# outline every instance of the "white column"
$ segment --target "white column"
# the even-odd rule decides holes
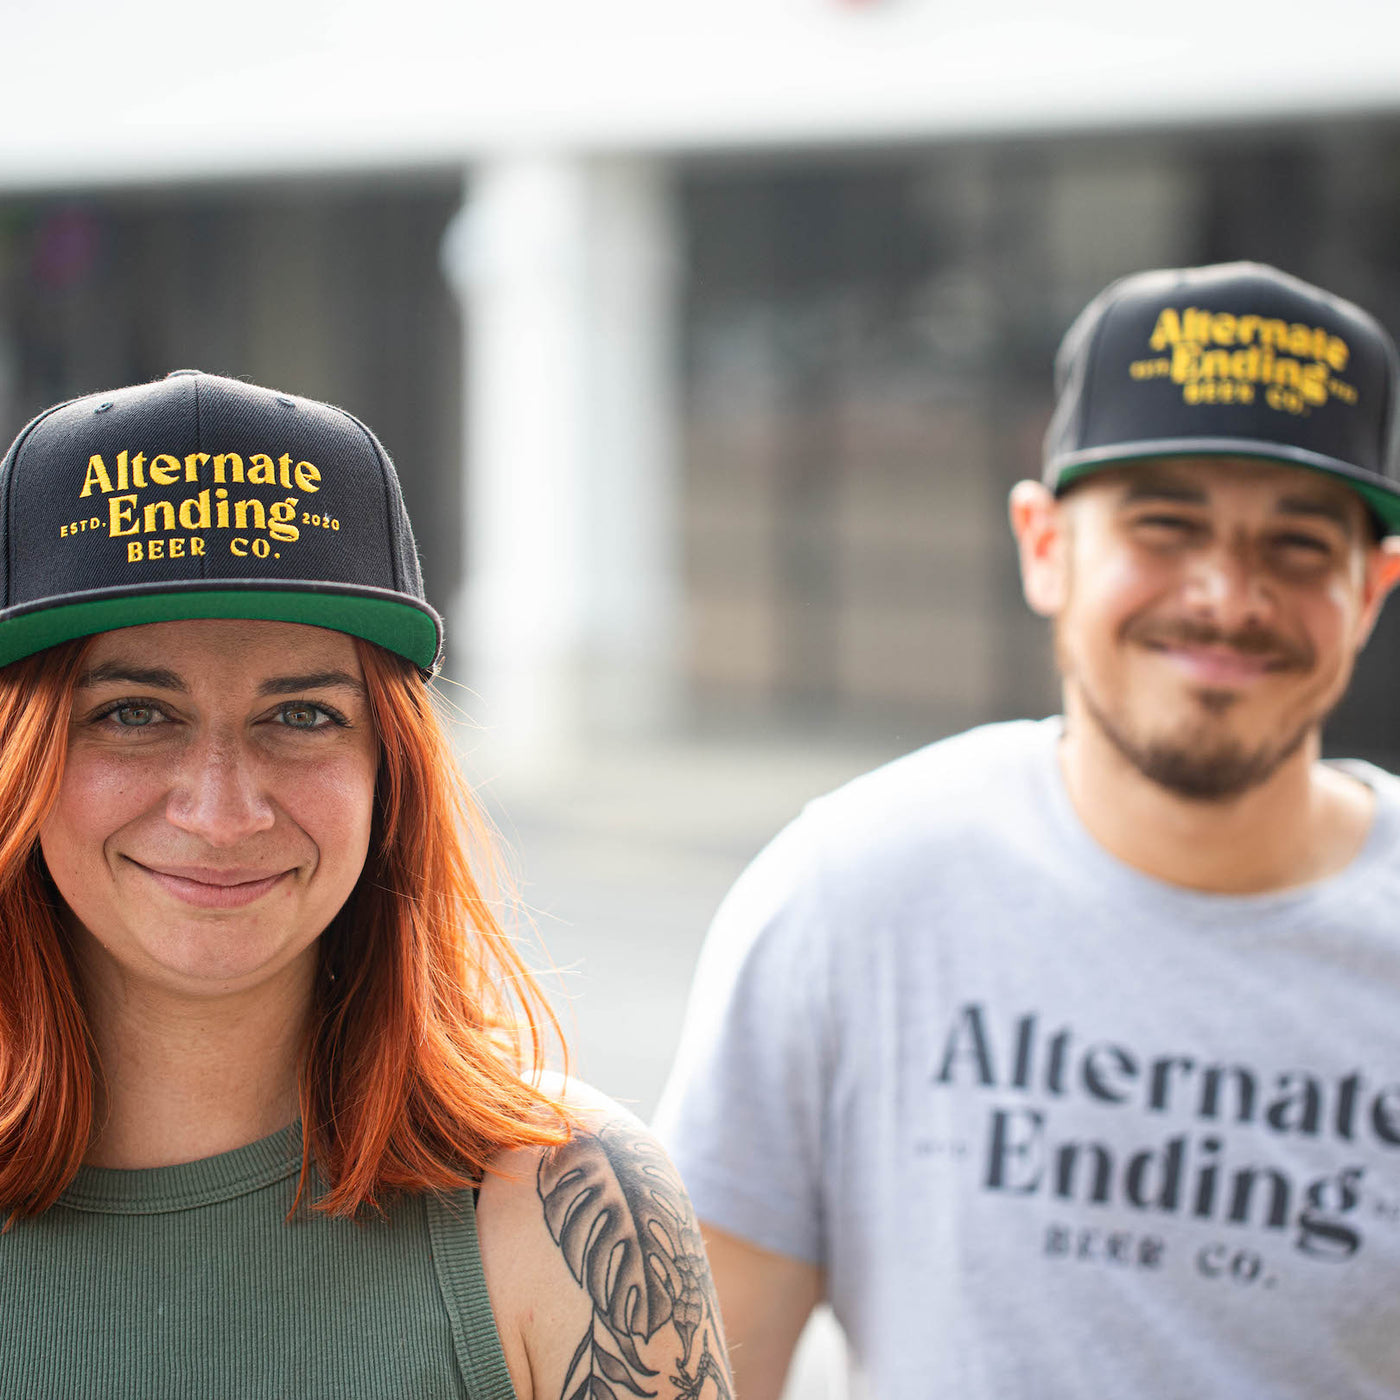
[[[680,369],[678,287],[679,238],[668,170],[653,160],[612,159],[591,166],[589,396],[592,436],[585,518],[590,554],[588,689],[585,714],[591,731],[620,734],[663,726],[676,716],[682,569],[679,512]]]
[[[470,703],[492,748],[514,777],[542,773],[598,727],[623,728],[664,719],[674,671],[677,591],[673,242],[665,174],[648,161],[519,154],[485,161],[470,176],[467,202],[444,241],[444,263],[464,307],[466,386],[465,588],[449,622],[449,665],[477,694]]]

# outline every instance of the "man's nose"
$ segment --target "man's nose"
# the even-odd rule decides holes
[[[167,801],[166,815],[171,824],[215,847],[231,847],[274,824],[276,814],[259,778],[257,759],[232,735],[210,735],[199,738],[188,748]]]
[[[1271,612],[1273,600],[1267,577],[1249,544],[1241,541],[1221,541],[1194,556],[1185,586],[1185,600],[1197,616],[1211,619],[1227,632],[1247,624],[1260,622]]]

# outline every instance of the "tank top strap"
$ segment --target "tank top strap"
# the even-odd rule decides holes
[[[443,1195],[428,1195],[425,1202],[434,1265],[450,1322],[455,1355],[471,1400],[516,1400],[487,1291],[475,1219],[474,1194],[470,1189]]]

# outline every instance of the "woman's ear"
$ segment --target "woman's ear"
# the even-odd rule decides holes
[[[1040,481],[1022,480],[1012,489],[1009,499],[1010,526],[1017,543],[1024,596],[1031,609],[1040,616],[1052,618],[1062,610],[1068,595],[1068,523],[1062,503]]]

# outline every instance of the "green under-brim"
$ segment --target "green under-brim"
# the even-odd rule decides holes
[[[1245,442],[1209,446],[1195,443],[1152,443],[1107,449],[1081,455],[1056,469],[1053,462],[1047,472],[1047,483],[1057,494],[1075,481],[1110,468],[1152,458],[1191,456],[1200,457],[1246,457],[1309,470],[1332,477],[1358,494],[1388,534],[1400,534],[1400,486],[1390,484],[1375,475],[1317,455],[1300,451],[1293,455],[1276,444],[1256,445]]]
[[[327,628],[365,639],[414,662],[426,675],[435,672],[440,658],[440,628],[434,614],[409,603],[389,598],[321,591],[274,590],[241,588],[135,592],[116,597],[89,598],[22,611],[0,620],[0,666],[68,640],[122,628],[163,621],[228,618],[290,622]]]

